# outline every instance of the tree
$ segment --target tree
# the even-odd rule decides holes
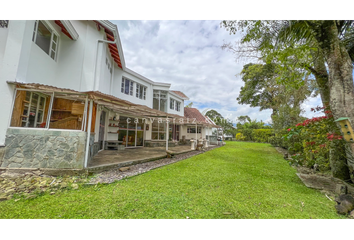
[[[330,107],[336,119],[344,116],[349,117],[352,124],[354,123],[354,87],[353,82],[354,36],[354,21],[339,21],[331,20],[329,21],[222,21],[222,26],[226,28],[230,33],[235,33],[239,30],[245,31],[246,33],[241,42],[246,43],[255,47],[250,49],[260,54],[258,55],[267,60],[267,62],[271,61],[282,62],[284,73],[292,77],[292,70],[296,67],[302,67],[305,71],[302,73],[311,72],[315,76],[321,97],[324,106]],[[347,179],[347,166],[343,159],[333,158],[331,161],[333,175],[343,179]],[[353,160],[354,144],[348,142],[347,155],[347,163],[352,174],[354,173],[354,162]],[[326,62],[328,66],[328,72],[326,68]]]
[[[188,108],[192,108],[193,104],[193,102],[191,102],[184,107]]]
[[[213,120],[215,124],[220,126],[223,128],[223,132],[226,134],[230,135],[235,136],[235,130],[233,126],[233,124],[229,119],[225,119],[222,115],[215,110],[210,110],[204,115],[206,116]]]
[[[268,64],[255,64],[252,63],[244,65],[241,73],[242,79],[245,83],[245,85],[241,89],[239,96],[237,99],[239,104],[250,104],[251,107],[260,107],[260,111],[267,109],[272,109],[272,115],[271,115],[275,130],[280,130],[293,124],[296,124],[301,118],[300,114],[301,112],[301,104],[305,99],[311,95],[311,79],[306,78],[300,86],[295,87],[291,85],[281,84],[277,82],[278,73],[279,69],[277,64],[270,63]]]
[[[249,116],[247,115],[243,116],[240,116],[236,119],[242,124],[243,124],[247,122],[251,122],[251,120]]]

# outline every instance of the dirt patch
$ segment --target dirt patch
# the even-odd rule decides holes
[[[74,176],[56,177],[45,175],[43,171],[38,170],[22,173],[9,171],[5,171],[1,172],[0,177],[0,201],[11,199],[15,197],[19,200],[24,198],[28,199],[33,198],[48,191],[51,195],[61,191],[65,189],[77,189],[79,185],[87,181],[85,175],[81,176]]]

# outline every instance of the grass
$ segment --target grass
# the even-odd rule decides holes
[[[101,185],[85,187],[75,190],[69,190],[53,195],[46,194],[33,199],[16,201],[10,200],[0,203],[0,218],[147,218],[210,218],[214,219],[223,218],[239,218],[243,219],[272,218],[344,218],[336,213],[334,207],[335,203],[330,201],[318,191],[305,187],[295,174],[295,169],[291,168],[278,152],[268,144],[236,142],[228,142],[226,146],[193,157],[171,165],[156,169],[141,175],[107,185]]]

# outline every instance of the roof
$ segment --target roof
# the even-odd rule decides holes
[[[117,30],[116,26],[111,23],[107,21],[98,21],[94,20],[94,21],[97,25],[97,30],[100,31],[102,27],[103,28],[106,35],[107,40],[116,43],[108,43],[108,47],[112,57],[119,67],[123,69],[123,66],[121,58],[122,58],[123,54],[120,54],[118,49],[117,42],[121,43],[120,42],[120,40],[117,34],[118,34],[118,30]],[[113,32],[112,30],[113,28]]]
[[[203,115],[196,108],[190,108],[187,112],[191,113],[186,117],[186,108],[185,109],[185,118],[178,115],[168,113],[154,109],[148,107],[144,105],[135,104],[131,102],[124,100],[114,96],[97,91],[91,91],[81,92],[70,89],[65,88],[61,88],[53,86],[36,83],[27,83],[7,81],[8,84],[14,84],[18,88],[22,88],[29,89],[51,93],[55,92],[63,94],[71,94],[67,96],[75,99],[79,98],[82,100],[86,99],[86,95],[96,103],[100,104],[118,113],[138,117],[156,117],[178,119],[183,119],[183,123],[178,121],[179,124],[190,124],[187,118],[190,120],[196,118],[196,121],[192,124],[197,124],[205,126],[218,127],[214,124],[207,121]]]
[[[222,127],[217,125],[206,116],[202,115],[198,109],[196,108],[189,108],[185,107],[184,110],[184,117],[187,118],[192,119],[196,119],[197,122],[200,122],[216,128],[222,128]]]
[[[71,39],[73,40],[77,40],[79,36],[77,32],[70,22],[69,20],[55,20],[54,22],[60,27],[62,32]]]
[[[189,99],[183,92],[179,91],[172,90],[170,91],[176,94],[186,100],[190,100]]]

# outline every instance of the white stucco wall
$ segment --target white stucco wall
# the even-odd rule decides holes
[[[60,27],[51,20],[47,22],[53,30],[59,37],[59,42],[56,61],[54,60],[32,41],[33,32],[35,20],[23,21],[10,20],[8,29],[0,29],[0,101],[2,104],[0,118],[0,145],[4,144],[6,132],[12,110],[11,108],[14,90],[14,86],[7,84],[6,81],[16,81],[28,83],[37,83],[81,91],[88,91],[97,90],[137,104],[153,107],[153,89],[160,90],[169,91],[170,85],[155,83],[129,71],[123,71],[111,58],[108,48],[107,43],[99,43],[97,46],[98,39],[104,39],[104,30],[98,31],[96,24],[92,21],[71,21],[71,23],[79,35],[78,40],[72,40],[61,32]],[[167,112],[179,115],[184,117],[184,101],[177,96],[172,95],[168,92]],[[121,82],[123,76],[135,82],[132,96],[121,93]],[[136,82],[147,88],[145,101],[136,97]],[[170,96],[181,102],[181,112],[169,109]],[[109,59],[111,65],[113,65],[114,71],[112,68],[113,80],[106,64],[106,59]],[[96,130],[99,129],[99,124],[100,110],[97,110],[96,118]],[[149,131],[145,131],[145,140],[151,139],[151,122]],[[98,141],[98,135],[97,133],[94,140]]]

